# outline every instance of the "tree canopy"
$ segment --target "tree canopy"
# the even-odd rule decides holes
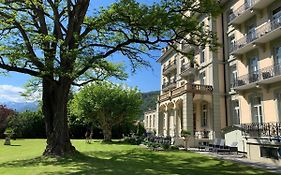
[[[75,95],[73,101],[72,99],[70,110],[79,117],[79,118],[96,126],[103,130],[104,141],[111,141],[111,134],[112,127],[122,123],[123,122],[132,122],[138,118],[141,111],[140,107],[142,103],[141,97],[141,93],[136,89],[129,88],[122,85],[115,84],[108,82],[102,82],[102,83],[87,85]]]

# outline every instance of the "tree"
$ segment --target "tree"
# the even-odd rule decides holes
[[[31,138],[45,138],[45,128],[43,115],[41,110],[33,112],[34,111],[28,111],[17,113],[14,117],[10,118],[8,124],[9,128],[13,129],[14,133],[16,137]]]
[[[6,129],[8,122],[9,117],[13,116],[15,113],[15,111],[6,107],[5,105],[0,105],[0,130],[2,135],[2,132]]]
[[[138,118],[140,111],[141,113],[140,107],[142,103],[141,94],[138,90],[111,83],[106,81],[102,83],[87,85],[75,95],[74,99],[71,103],[71,108],[76,115],[82,117],[84,120],[92,123],[98,127],[103,130],[104,140],[106,142],[110,142],[112,138],[112,127],[117,125],[123,122],[131,122]]]
[[[93,81],[98,81],[114,75],[124,80],[125,76],[119,65],[115,65],[109,62],[108,58],[120,53],[128,57],[134,70],[138,65],[148,65],[142,54],[148,54],[150,50],[160,49],[162,43],[167,43],[176,50],[180,52],[177,46],[181,43],[200,45],[208,44],[212,47],[215,43],[213,33],[203,26],[193,14],[217,15],[218,9],[217,0],[166,0],[154,4],[150,6],[138,3],[134,0],[120,0],[98,11],[91,12],[88,7],[95,7],[94,1],[88,0],[0,0],[0,68],[7,71],[13,71],[37,77],[42,81],[42,110],[45,118],[47,145],[43,155],[55,155],[59,156],[76,152],[70,141],[67,120],[67,110],[68,94],[72,85],[83,85]],[[192,15],[186,15],[186,11],[190,11]],[[187,33],[190,37],[185,37]]]

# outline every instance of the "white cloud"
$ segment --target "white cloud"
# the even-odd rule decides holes
[[[14,102],[27,102],[34,101],[38,94],[34,95],[34,98],[32,98],[28,99],[20,95],[25,91],[25,89],[20,87],[9,85],[0,85],[0,102],[5,102],[9,101]]]

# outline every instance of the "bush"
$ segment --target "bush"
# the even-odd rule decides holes
[[[45,138],[46,136],[45,131],[45,127],[44,120],[42,112],[38,111],[36,112],[26,111],[24,112],[18,113],[14,116],[9,119],[8,126],[10,128],[14,131],[14,137],[31,138]]]
[[[137,136],[133,136],[131,137],[125,137],[124,142],[130,144],[134,145],[138,145],[142,143],[144,140],[144,138],[142,137]]]

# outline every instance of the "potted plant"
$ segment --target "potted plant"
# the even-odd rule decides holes
[[[182,130],[181,135],[182,136],[184,137],[185,143],[185,148],[187,151],[187,146],[188,140],[191,135],[191,132],[186,130]]]

